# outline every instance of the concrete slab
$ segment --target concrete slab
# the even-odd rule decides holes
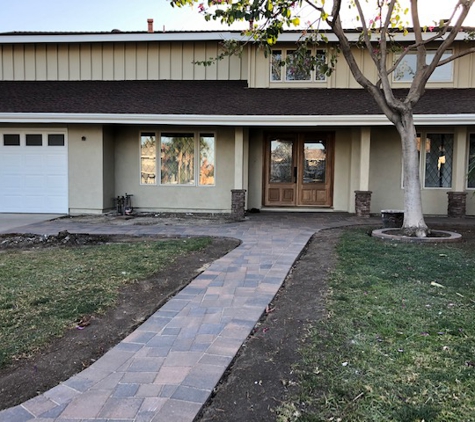
[[[16,232],[16,228],[20,232],[25,233],[24,226],[51,220],[63,216],[60,214],[34,214],[4,213],[0,213],[0,233],[5,233],[9,232],[11,233]]]

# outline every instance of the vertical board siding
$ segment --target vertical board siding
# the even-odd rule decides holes
[[[80,80],[92,80],[92,65],[91,48],[91,44],[80,44]]]
[[[206,66],[203,64],[198,64],[198,62],[202,62],[210,58],[207,56],[206,45],[204,42],[194,43],[194,60],[196,62],[192,65],[194,69],[194,79],[199,80],[206,80]]]
[[[110,44],[103,44],[102,62],[103,64],[103,72],[102,76],[99,80],[114,80],[114,45]]]
[[[45,44],[35,45],[35,56],[33,57],[35,64],[35,72],[32,76],[32,80],[46,80],[48,75],[47,60],[47,45]]]
[[[183,80],[183,43],[173,43],[171,46],[171,74],[169,79],[178,80]]]
[[[35,46],[30,44],[29,44],[25,46],[25,80],[35,80],[36,78],[36,63],[35,56],[36,58],[35,50]]]
[[[57,45],[48,44],[46,47],[46,80],[58,80],[58,49]],[[37,74],[37,80],[44,80],[40,77],[43,75]],[[37,61],[41,60],[41,58],[37,56]],[[40,64],[37,65],[40,66]]]
[[[187,80],[193,80],[195,77],[194,73],[195,69],[194,60],[194,46],[189,44],[183,44],[183,75],[182,79]]]
[[[80,47],[77,43],[73,45],[70,45],[69,52],[69,73],[68,80],[76,80],[74,81],[80,80],[80,71],[81,67],[80,60]]]
[[[125,80],[125,44],[121,43],[115,43],[114,46],[114,54],[113,58],[114,66],[114,75],[113,80]]]
[[[23,45],[14,45],[13,54],[13,64],[14,76],[14,80],[25,80],[25,53]]]
[[[91,46],[91,80],[100,80],[104,78],[103,69],[103,44],[95,44]]]
[[[58,46],[58,58],[57,56],[58,64],[58,80],[69,80],[69,45],[61,44],[59,45]]]
[[[236,56],[226,57],[208,66],[200,65],[195,62],[209,60],[216,57],[220,51],[219,43],[214,41],[180,42],[153,42],[87,43],[32,44],[0,44],[0,80],[153,80],[163,79],[186,80],[232,80],[247,79],[247,59],[245,53],[242,58]]]
[[[160,79],[160,68],[159,64],[160,60],[160,51],[158,42],[148,43],[147,56],[147,72],[146,79],[151,80],[156,80]]]
[[[125,80],[137,80],[137,45],[134,43],[129,43],[125,45]]]
[[[148,43],[146,44],[137,44],[136,61],[136,80],[147,80],[148,56]]]
[[[170,43],[159,43],[159,79],[163,80],[167,79],[171,79],[171,47]]]
[[[206,80],[215,80],[217,79],[218,71],[217,73],[218,62],[214,61],[210,64],[211,65],[205,67],[206,73]],[[217,57],[218,53],[218,47],[217,43],[213,42],[207,42],[206,45],[206,56],[208,59]]]

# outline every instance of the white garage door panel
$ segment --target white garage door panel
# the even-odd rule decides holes
[[[0,132],[0,212],[39,213],[68,213],[68,161],[66,135],[64,132],[65,146],[47,146],[48,132],[43,132],[43,146],[25,146],[25,135],[33,131],[18,130],[14,131],[8,129],[9,134],[20,133],[20,146],[5,146],[3,136],[4,132]]]
[[[3,151],[0,157],[0,172],[7,174],[11,173],[17,173],[17,174],[21,173],[22,165],[22,159],[20,155],[14,154],[4,154]]]

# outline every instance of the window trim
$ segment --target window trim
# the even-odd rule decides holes
[[[445,66],[450,66],[451,68],[450,79],[442,80],[432,79],[437,74],[437,70],[443,67],[437,67],[432,74],[427,83],[434,84],[447,84],[454,83],[455,64],[454,60],[444,65]],[[409,84],[413,82],[413,78],[407,79],[396,79],[397,67],[392,73],[392,82],[396,84]],[[426,49],[427,57],[427,62],[430,62],[430,56],[435,54],[436,49]],[[417,53],[414,51],[409,51],[404,57],[416,57]],[[444,53],[441,60],[443,60],[445,56],[451,56],[454,50],[450,49]],[[395,60],[398,60],[401,56],[401,54],[395,54]],[[398,67],[403,63],[401,62]]]
[[[194,188],[198,187],[203,188],[211,188],[216,186],[216,176],[217,162],[216,157],[217,141],[217,135],[215,130],[172,130],[141,130],[139,133],[139,176],[140,186],[151,187],[163,187],[167,188],[171,187],[188,188]],[[161,139],[163,134],[172,134],[183,135],[192,134],[194,138],[194,155],[193,159],[194,183],[186,184],[164,184],[161,180]],[[141,145],[142,134],[151,134],[153,133],[156,139],[155,146],[155,184],[146,184],[142,183]],[[200,137],[203,135],[213,136],[214,140],[214,184],[201,184],[200,181]]]
[[[286,83],[295,84],[303,84],[324,83],[328,82],[328,77],[325,73],[323,79],[317,79],[317,70],[315,69],[310,71],[310,78],[303,80],[304,79],[295,80],[287,79],[287,63],[283,66],[279,66],[281,70],[281,79],[273,79],[273,56],[274,52],[281,51],[281,61],[285,61],[290,52],[297,50],[295,47],[284,47],[276,48],[278,47],[272,49],[270,54],[269,71],[269,82],[271,83],[282,84]],[[325,54],[325,63],[328,59],[327,54],[328,50],[320,48],[312,48],[308,50],[311,55],[316,55],[319,53]]]
[[[466,189],[471,191],[475,191],[475,186],[471,187],[468,186],[469,180],[468,176],[468,172],[470,167],[470,144],[472,136],[475,143],[475,131],[469,131],[467,134],[467,138],[466,159],[466,174],[467,174],[465,182],[465,187]],[[475,161],[475,154],[474,156],[474,163]]]
[[[56,148],[60,147],[65,148],[69,148],[68,129],[59,127],[57,128],[42,128],[34,127],[30,129],[28,128],[21,128],[13,127],[11,128],[6,128],[0,129],[0,142],[2,147],[6,147],[4,144],[4,135],[18,135],[20,140],[20,144],[14,146],[23,148],[28,147],[28,149],[33,148]],[[42,135],[42,145],[33,146],[31,145],[26,145],[26,135]],[[48,135],[63,135],[64,144],[60,146],[54,146],[48,145]]]
[[[425,145],[429,135],[453,135],[452,155],[451,178],[451,182],[450,187],[426,186],[426,157],[427,151],[424,146],[423,151],[424,152],[420,151],[419,160],[419,177],[421,186],[421,190],[453,190],[454,161],[455,145],[455,132],[448,130],[439,130],[436,128],[431,128],[421,131],[417,131],[417,135],[421,140],[421,145]],[[404,171],[403,158],[401,153],[401,189],[404,190]]]

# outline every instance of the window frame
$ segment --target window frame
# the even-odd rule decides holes
[[[280,52],[280,61],[285,61],[292,52],[296,51],[296,47],[283,47],[279,48],[273,48],[270,54],[269,77],[269,82],[271,83],[284,84],[282,83],[298,84],[321,83],[325,83],[329,80],[326,74],[319,72],[315,69],[310,71],[310,79],[287,79],[288,69],[288,65],[281,66],[277,65],[280,69],[280,79],[273,79],[273,70],[275,66],[273,58],[274,56],[274,52]],[[327,49],[315,48],[307,49],[309,55],[315,55],[323,54],[326,63],[328,59],[327,54]],[[319,79],[318,76],[322,74],[323,78]]]
[[[153,130],[141,130],[139,133],[139,174],[140,186],[167,187],[200,187],[207,188],[216,186],[216,154],[217,136],[215,131],[211,130],[163,130],[159,131]],[[167,134],[182,135],[193,135],[193,183],[180,184],[176,183],[162,183],[162,136]],[[155,183],[142,183],[142,136],[145,134],[149,135],[154,134],[155,138]],[[207,138],[213,137],[213,144],[214,170],[213,175],[215,181],[211,184],[204,184],[200,183],[201,179],[201,149],[200,140],[205,134]]]
[[[35,127],[30,129],[26,128],[5,128],[0,130],[0,142],[2,147],[16,147],[32,149],[33,148],[69,148],[68,143],[69,143],[68,136],[68,129],[59,127],[58,128],[44,129]],[[4,145],[4,135],[13,135],[19,137],[19,144],[15,145]],[[28,145],[26,140],[29,135],[37,136],[41,135],[42,139],[42,145]],[[62,145],[48,145],[48,138],[50,135],[57,136],[57,135],[62,136]]]
[[[425,147],[419,149],[419,175],[421,187],[422,190],[451,190],[453,187],[454,165],[455,141],[455,132],[448,130],[439,130],[436,128],[421,131],[417,131],[417,135],[420,140],[420,145]],[[452,152],[451,173],[450,186],[446,187],[434,186],[426,186],[426,163],[427,149],[426,145],[429,135],[452,135]],[[403,158],[401,154],[401,189],[404,189],[404,171]]]
[[[466,165],[466,174],[467,174],[465,186],[467,190],[475,191],[475,180],[474,181],[474,186],[472,187],[469,186],[469,180],[468,173],[470,169],[471,154],[470,153],[470,144],[473,137],[474,145],[474,150],[475,148],[475,131],[471,132],[468,132],[467,137],[467,147],[466,152],[467,150]],[[475,153],[474,153],[473,157],[474,167],[475,165]],[[474,178],[475,179],[475,175]]]
[[[449,84],[454,82],[455,65],[454,61],[452,61],[440,67],[436,67],[434,71],[430,77],[427,83],[436,84]],[[407,72],[403,72],[403,79],[397,79],[396,76],[398,72],[398,68],[403,64],[406,58],[412,57],[416,60],[413,65],[415,67],[417,63],[417,52],[411,51],[406,53],[404,58],[401,63],[399,63],[397,67],[392,74],[392,82],[396,84],[410,84],[413,80],[413,76],[406,79],[404,76]],[[435,78],[440,70],[446,66],[450,66],[450,78],[441,80]],[[427,57],[426,62],[429,64],[434,55],[436,50],[434,49],[429,49],[426,51]],[[453,55],[453,50],[449,48],[443,55],[441,59],[442,60]],[[401,54],[395,54],[395,60],[398,60],[401,56]]]

